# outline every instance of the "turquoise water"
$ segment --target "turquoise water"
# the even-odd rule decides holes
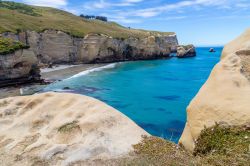
[[[71,91],[70,92],[82,94],[94,97],[103,101],[117,109],[133,120],[140,126],[153,135],[162,137],[172,141],[177,142],[184,128],[186,117],[186,107],[208,77],[210,72],[214,66],[219,60],[222,48],[216,48],[217,53],[208,53],[209,48],[197,48],[197,57],[182,59],[173,58],[164,60],[144,61],[129,62],[119,63],[115,65],[110,65],[105,69],[101,71],[91,72],[89,74],[83,73],[73,78],[67,79],[50,85],[44,89],[44,91],[57,90],[61,90],[65,87],[70,87]]]

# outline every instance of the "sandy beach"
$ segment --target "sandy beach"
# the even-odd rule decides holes
[[[55,66],[52,68],[45,68],[41,69],[41,78],[49,82],[51,81],[52,82],[62,80],[68,78],[81,72],[89,70],[107,65],[108,64],[83,64],[79,65],[59,65]],[[19,96],[21,95],[22,91],[25,91],[25,94],[30,94],[35,93],[47,85],[35,84],[26,84],[28,85],[23,85],[12,87],[0,88],[0,99],[8,97]]]
[[[59,65],[53,68],[47,68],[41,69],[41,75],[44,80],[49,81],[53,81],[62,80],[70,77],[83,71],[89,70],[95,68],[96,68],[107,65],[108,64],[82,64],[80,65]]]

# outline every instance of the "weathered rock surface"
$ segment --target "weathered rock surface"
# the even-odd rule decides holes
[[[0,55],[0,87],[10,85],[14,83],[14,84],[20,82],[29,82],[34,81],[39,79],[40,75],[39,76],[40,71],[38,67],[37,68],[38,63],[38,59],[37,58],[32,50],[19,50],[14,53],[5,55]]]
[[[50,165],[67,165],[81,160],[108,159],[119,157],[126,155],[132,150],[132,145],[140,142],[142,135],[149,135],[146,132],[125,116],[111,107],[95,99],[81,95],[57,93],[46,93],[30,96],[9,98],[0,100],[0,161],[1,165]]]
[[[180,58],[191,57],[196,56],[196,51],[194,45],[190,45],[182,46],[184,45],[180,45],[178,46],[177,47],[177,57]]]
[[[216,65],[211,73],[210,77],[200,90],[196,96],[191,102],[187,109],[187,122],[183,133],[179,143],[183,145],[187,149],[191,151],[194,149],[196,140],[200,134],[201,130],[203,130],[204,126],[209,127],[215,125],[215,123],[222,123],[226,125],[244,125],[250,123],[250,83],[249,79],[250,73],[250,30],[248,30],[238,38],[227,45],[225,47],[222,54],[221,61]]]
[[[131,60],[152,59],[168,57],[171,52],[176,50],[178,43],[176,35],[158,36],[148,36],[147,38],[139,39],[135,38],[121,39],[117,39],[104,35],[91,34],[87,35],[83,38],[76,38],[69,35],[65,33],[60,31],[51,30],[47,30],[42,33],[38,33],[33,31],[29,31],[21,33],[17,35],[10,33],[5,33],[1,36],[12,38],[26,43],[33,50],[35,54],[41,62],[46,64],[51,63],[56,63],[54,64],[63,63],[88,63],[109,62]]]

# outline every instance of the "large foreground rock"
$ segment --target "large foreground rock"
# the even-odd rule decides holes
[[[138,143],[141,139],[141,135],[148,135],[146,132],[125,116],[111,107],[95,99],[81,95],[57,93],[46,93],[23,97],[17,97],[0,100],[0,161],[1,165],[39,165],[46,164],[57,165],[67,165],[82,160],[103,159],[107,159],[119,157],[126,155],[132,150],[132,145]]]
[[[250,83],[249,79],[250,73],[250,30],[248,30],[238,38],[227,45],[225,47],[222,54],[221,61],[216,65],[207,81],[203,86],[187,108],[187,121],[186,126],[182,135],[180,142],[185,148],[191,151],[194,149],[196,140],[200,134],[201,130],[203,130],[204,126],[209,127],[213,126],[216,123],[222,123],[226,125],[243,125],[249,123],[250,125]]]

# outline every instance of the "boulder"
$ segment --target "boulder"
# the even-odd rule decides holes
[[[210,47],[209,52],[214,53],[212,52],[217,52],[213,49],[215,48],[211,48]]]
[[[128,155],[133,150],[132,145],[139,143],[142,139],[142,135],[150,135],[134,123],[134,122],[118,111],[102,102],[92,98],[85,96],[73,94],[55,93],[44,93],[30,96],[15,97],[0,100],[0,157],[1,165],[67,165],[86,160],[111,159]]]
[[[32,50],[26,49],[23,49],[16,51],[13,53],[5,55],[0,55],[0,87],[2,86],[6,86],[14,84],[29,82],[37,80],[41,79],[40,78],[40,70],[37,66],[38,64],[38,60],[36,56]]]
[[[177,57],[179,58],[192,57],[196,56],[196,51],[194,45],[189,45],[183,46],[185,45],[179,45],[181,46],[177,46]]]
[[[243,125],[250,124],[250,62],[250,30],[245,32],[245,33],[235,40],[226,45],[223,51],[222,55],[221,60],[214,68],[206,82],[195,97],[191,102],[187,108],[187,120],[185,128],[179,142],[181,144],[188,150],[193,151],[195,147],[195,143],[201,132],[205,127],[210,127],[215,125],[216,123],[226,125],[240,126]]]

